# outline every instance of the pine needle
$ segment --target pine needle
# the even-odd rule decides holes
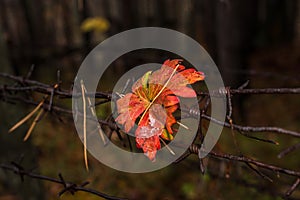
[[[185,125],[180,122],[176,121],[177,124],[181,126],[187,130],[190,130],[188,126]]]
[[[25,122],[31,117],[34,115],[43,104],[45,100],[43,100],[36,106],[37,107],[33,110],[27,115],[17,123],[10,129],[9,130],[8,132],[10,133],[12,132],[20,126]]]
[[[165,143],[163,139],[159,138],[161,142],[162,142],[172,155],[176,155],[174,151]]]
[[[26,141],[28,139],[32,132],[34,128],[40,119],[41,115],[44,113],[44,109],[41,109],[38,113],[31,125],[26,134],[23,140],[24,141]]]
[[[102,130],[100,125],[99,124],[98,122],[97,126],[98,132],[104,144],[104,146],[107,142],[104,136],[104,134]],[[95,109],[92,104],[91,100],[88,96],[87,98],[88,102],[89,105],[88,105],[90,109],[93,116],[97,118]],[[87,93],[86,87],[85,87],[83,83],[82,86],[85,92]]]
[[[84,159],[85,165],[87,172],[89,169],[88,165],[87,150],[87,145],[86,128],[86,104],[85,93],[83,80],[81,80],[82,99],[83,101],[83,132],[84,148]]]

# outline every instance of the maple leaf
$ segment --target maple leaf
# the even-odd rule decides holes
[[[192,84],[198,81],[204,80],[204,74],[193,69],[187,69],[180,63],[183,60],[175,59],[173,60],[166,60],[160,69],[153,72],[150,71],[145,74],[133,84],[131,93],[128,93],[117,101],[118,115],[115,121],[124,126],[124,131],[128,132],[133,128],[137,121],[137,127],[135,131],[136,141],[137,147],[142,149],[145,154],[150,160],[154,161],[157,151],[161,148],[160,137],[165,140],[172,140],[174,131],[171,126],[177,122],[173,114],[178,108],[179,100],[178,96],[187,98],[196,97],[195,91],[186,85]]]

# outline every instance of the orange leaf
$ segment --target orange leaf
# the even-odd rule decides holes
[[[147,102],[138,97],[137,95],[129,93],[130,94],[127,94],[122,98],[117,101],[117,104],[119,116],[116,118],[116,122],[117,122],[124,125],[125,131],[125,132],[129,132],[134,125],[134,124],[136,120],[139,116],[144,111],[147,106]]]
[[[137,146],[138,148],[142,148],[145,154],[151,161],[155,161],[155,156],[157,152],[157,150],[161,148],[160,141],[158,136],[151,136],[153,137],[146,138],[142,138],[136,137]]]
[[[204,80],[204,74],[193,69],[187,69],[181,64],[181,60],[176,59],[174,60],[166,60],[160,69],[153,72],[150,71],[146,73],[132,85],[132,93],[128,93],[122,98],[117,101],[117,104],[119,116],[116,118],[116,122],[123,125],[125,132],[129,132],[135,124],[137,119],[139,119],[138,126],[135,132],[137,147],[142,148],[145,154],[150,160],[154,161],[156,153],[161,147],[159,138],[162,138],[166,140],[173,140],[173,131],[172,126],[177,122],[173,114],[178,109],[179,99],[177,96],[186,97],[196,97],[195,91],[186,85],[192,84],[198,81]]]

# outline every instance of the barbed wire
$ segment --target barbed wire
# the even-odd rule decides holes
[[[84,187],[90,183],[86,181],[78,185],[78,184],[69,181],[65,181],[65,180],[60,172],[58,175],[59,178],[54,178],[36,173],[35,173],[30,170],[26,170],[24,167],[17,163],[13,162],[9,163],[11,164],[5,164],[1,163],[0,166],[1,169],[11,171],[20,176],[22,181],[24,181],[24,176],[26,176],[32,178],[55,183],[59,184],[63,186],[63,189],[57,194],[60,196],[67,192],[70,192],[73,196],[77,191],[82,191],[88,193],[110,200],[122,200],[127,199],[108,195],[106,194],[93,189],[88,188]]]
[[[279,173],[285,174],[296,178],[296,180],[285,193],[285,194],[281,197],[285,199],[289,198],[296,189],[300,184],[300,171],[297,171],[269,164],[249,158],[242,155],[238,156],[230,154],[223,154],[212,151],[207,153],[209,156],[218,159],[227,160],[244,163],[248,166],[255,172],[264,179],[269,180],[267,181],[273,182],[273,179],[272,179],[259,170],[259,168],[261,168],[269,170],[269,171],[277,173],[277,176],[279,176],[278,172]],[[199,157],[200,163],[200,168],[203,168],[202,164],[203,166],[202,160],[200,157],[200,146],[195,144],[192,144],[189,148],[188,152],[185,156],[185,159],[188,155],[193,154],[197,154]]]
[[[198,132],[200,143],[203,138],[201,127],[201,122],[204,120],[224,126],[236,131],[249,138],[264,142],[276,144],[278,143],[268,139],[256,137],[250,133],[265,132],[270,132],[300,138],[300,132],[286,129],[280,127],[260,126],[245,126],[233,123],[231,119],[232,111],[231,96],[248,94],[248,95],[271,94],[300,94],[300,88],[270,88],[248,89],[243,88],[248,84],[244,84],[244,86],[234,89],[228,87],[213,91],[211,93],[203,92],[198,93],[198,97],[202,97],[205,105],[201,111],[194,110],[191,108],[180,108],[187,114],[192,117],[200,117],[200,128]],[[71,89],[66,90],[59,87],[59,82],[52,85],[43,83],[35,80],[29,80],[30,76],[21,77],[4,73],[0,73],[0,77],[11,80],[11,84],[0,85],[0,99],[6,102],[11,103],[21,102],[35,106],[40,105],[44,111],[53,113],[57,116],[63,113],[72,115],[72,110],[61,106],[53,101],[54,97],[61,99],[83,96],[80,92],[73,94]],[[295,178],[295,181],[281,198],[289,198],[300,184],[300,171],[293,170],[269,164],[246,157],[242,155],[237,156],[232,154],[226,154],[213,152],[209,152],[209,156],[221,160],[229,160],[246,164],[252,170],[264,179],[273,181],[270,177],[261,172],[261,168],[277,173],[281,173]],[[61,175],[58,177],[61,179],[50,178],[27,171],[22,167],[14,163],[8,164],[0,164],[0,168],[12,171],[21,176],[27,176],[33,178],[54,182],[63,185],[64,187],[60,194],[68,191],[73,194],[77,191],[83,191],[91,193],[107,199],[121,199],[123,198],[113,197],[94,190],[85,188],[85,183],[79,185],[64,181]],[[221,94],[226,94],[228,98],[228,102],[229,112],[227,116],[228,122],[222,122],[217,119],[212,118],[207,112],[210,101],[209,97],[214,96],[218,97]],[[107,92],[97,92],[95,93],[86,93],[86,96],[93,96],[99,100],[95,106],[103,104],[110,101],[114,101],[114,94]],[[112,131],[114,129],[120,139],[121,135],[119,135],[120,130],[114,121],[97,119],[100,124],[108,126]],[[31,98],[27,98],[22,95],[18,95],[19,93],[29,95],[28,92],[33,92],[49,96],[42,101],[35,101]],[[191,146],[186,154],[176,161],[177,163],[185,159],[191,154],[199,154],[199,147],[195,142]],[[300,148],[299,143],[282,151],[278,156],[280,158]],[[205,167],[202,160],[199,156],[201,173],[205,173]]]

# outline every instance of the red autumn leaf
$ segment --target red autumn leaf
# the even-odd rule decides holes
[[[204,80],[204,74],[193,69],[187,69],[182,65],[180,64],[181,60],[176,59],[174,60],[166,60],[160,69],[153,72],[147,72],[138,80],[132,85],[132,93],[128,93],[117,101],[118,115],[115,121],[124,126],[125,132],[129,132],[137,122],[138,127],[135,132],[137,147],[142,148],[145,154],[150,160],[154,161],[157,150],[161,149],[160,141],[160,137],[166,140],[172,140],[174,131],[171,126],[176,123],[173,113],[178,109],[179,99],[177,96],[186,97],[196,97],[195,91],[186,85],[192,84],[198,81]]]

